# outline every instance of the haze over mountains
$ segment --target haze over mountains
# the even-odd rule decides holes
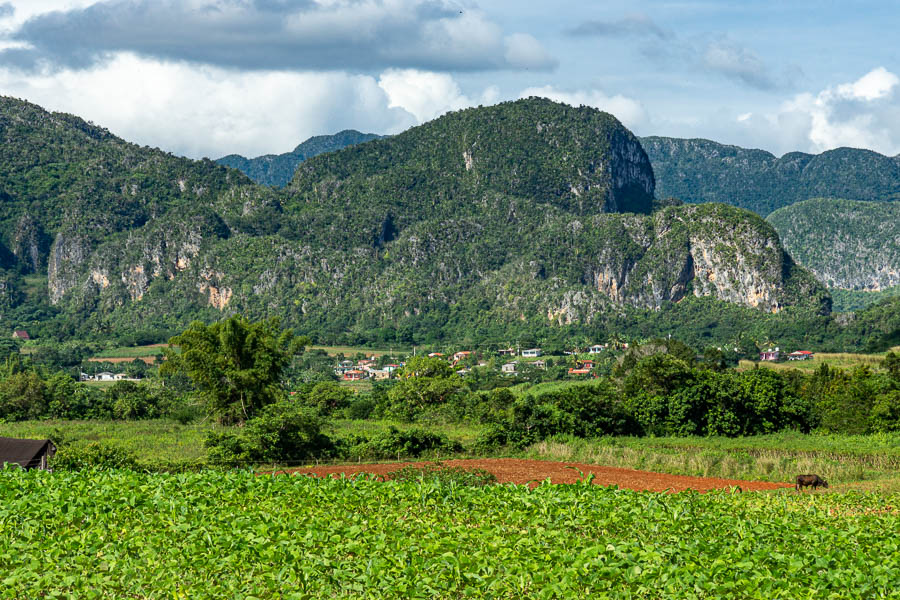
[[[497,340],[513,336],[602,335],[638,329],[648,336],[684,324],[699,342],[739,336],[767,337],[767,328],[810,319],[829,328],[830,297],[824,287],[785,253],[775,230],[759,216],[724,204],[688,205],[658,200],[650,162],[638,139],[606,112],[531,99],[451,113],[403,133],[304,160],[285,190],[258,185],[236,170],[132,145],[76,117],[48,112],[25,102],[4,98],[0,99],[2,276],[2,321],[47,335],[119,335],[125,332],[162,336],[197,318],[211,320],[237,311],[254,318],[276,315],[323,341],[420,342],[444,339]]]

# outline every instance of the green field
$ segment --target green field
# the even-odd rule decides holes
[[[860,366],[866,366],[875,370],[879,370],[886,354],[820,353],[816,353],[813,359],[800,361],[794,361],[778,362],[741,360],[738,367],[739,370],[754,369],[757,365],[762,368],[769,368],[778,370],[789,369],[797,369],[805,371],[813,371],[825,363],[830,367],[848,370]]]
[[[898,539],[900,495],[762,493],[658,494],[587,485],[461,487],[429,480],[384,483],[367,479],[314,479],[301,476],[258,476],[246,471],[140,475],[129,471],[58,473],[0,471],[0,553],[3,557],[0,595],[7,598],[278,598],[300,600],[319,598],[741,598],[897,598],[900,585],[900,543]]]
[[[412,354],[412,348],[396,346],[398,347],[376,349],[360,347],[311,345],[307,348],[310,350],[324,350],[328,355],[335,356],[341,354],[349,358],[355,357],[358,353],[367,356],[398,356]]]
[[[598,464],[683,475],[702,476],[781,482],[791,482],[799,473],[819,473],[839,489],[850,487],[873,490],[873,482],[900,492],[900,434],[846,435],[822,435],[786,432],[777,434],[737,438],[711,437],[650,437],[638,438],[622,437],[588,440],[561,436],[535,444],[524,452],[525,457]]]
[[[107,350],[98,353],[92,358],[135,358],[150,357],[163,354],[164,350],[169,346],[166,344],[153,344],[153,345],[126,347],[120,347]]]

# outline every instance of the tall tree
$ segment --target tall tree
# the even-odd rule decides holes
[[[242,424],[265,406],[283,398],[282,376],[292,357],[302,353],[309,340],[306,336],[296,337],[291,329],[281,330],[280,321],[276,318],[252,323],[238,314],[228,319],[208,326],[198,321],[192,323],[187,330],[169,340],[170,346],[166,351],[167,360],[162,367],[162,373],[184,373],[192,380],[203,397],[209,414],[223,424]]]

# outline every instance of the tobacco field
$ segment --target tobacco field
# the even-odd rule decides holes
[[[478,598],[837,598],[900,598],[900,496],[856,493],[739,493],[735,491],[669,494],[644,493],[584,484],[568,485],[463,487],[435,481],[380,482],[367,479],[314,479],[303,476],[257,475],[248,471],[152,474],[128,471],[26,472],[0,470],[0,598]]]

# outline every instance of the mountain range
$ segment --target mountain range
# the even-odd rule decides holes
[[[620,334],[656,335],[679,324],[697,345],[739,337],[760,340],[779,328],[782,336],[809,336],[813,322],[818,335],[838,325],[829,318],[830,298],[824,287],[786,254],[776,231],[758,215],[724,204],[687,205],[657,198],[654,171],[640,141],[609,114],[534,98],[454,112],[395,136],[354,145],[303,160],[284,190],[256,184],[242,173],[207,160],[193,161],[125,142],[100,127],[14,99],[0,98],[0,148],[1,322],[52,337],[169,334],[196,318],[211,320],[238,311],[254,319],[275,315],[321,341],[427,343],[445,339],[465,341]]]

